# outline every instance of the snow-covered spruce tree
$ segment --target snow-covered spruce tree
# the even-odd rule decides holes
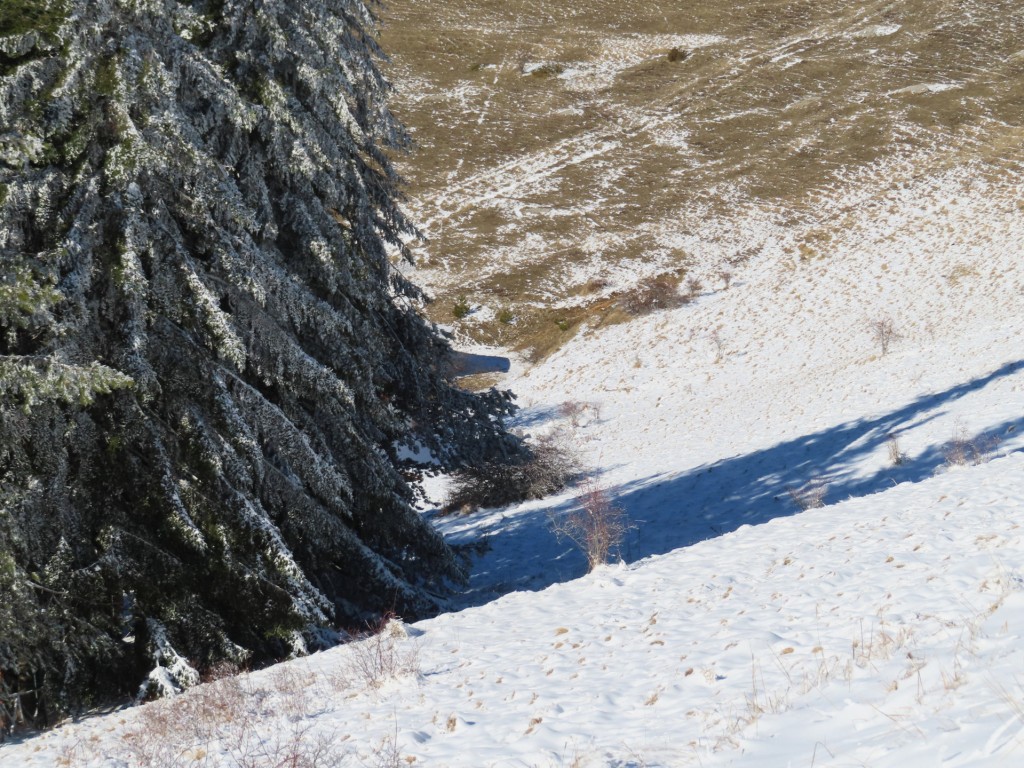
[[[3,0],[0,10],[0,673],[7,692],[31,690],[41,717],[86,699],[133,690],[149,675],[154,686],[177,686],[217,659],[265,659],[295,651],[319,629],[391,608],[409,617],[433,611],[446,584],[462,573],[443,540],[413,512],[399,457],[401,446],[424,446],[449,467],[520,452],[500,421],[512,408],[508,394],[469,395],[445,380],[446,343],[413,310],[419,295],[390,265],[386,249],[413,232],[396,204],[396,177],[385,151],[406,141],[388,111],[371,8],[361,0]]]

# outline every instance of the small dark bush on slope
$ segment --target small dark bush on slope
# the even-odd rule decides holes
[[[530,446],[530,455],[517,462],[509,463],[489,462],[478,466],[463,468],[453,474],[452,482],[443,511],[447,513],[458,512],[470,512],[480,508],[500,507],[531,499],[541,498],[561,490],[581,473],[580,461],[557,433]]]
[[[631,315],[642,316],[659,310],[675,308],[687,302],[688,298],[679,294],[678,287],[680,278],[678,274],[667,273],[646,278],[640,282],[621,299],[622,308]]]

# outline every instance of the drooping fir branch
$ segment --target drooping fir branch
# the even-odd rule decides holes
[[[411,509],[411,492],[400,471],[400,445],[425,445],[447,467],[519,452],[500,421],[512,408],[509,394],[466,394],[444,379],[447,345],[401,296],[419,295],[389,263],[388,249],[415,232],[399,208],[398,180],[387,153],[407,140],[387,109],[387,84],[380,74],[372,8],[359,0],[18,0],[0,9],[0,557],[9,558],[15,584],[48,569],[69,586],[60,595],[42,592],[17,610],[49,618],[35,630],[0,636],[0,671],[45,680],[34,691],[133,689],[161,659],[185,657],[197,667],[220,659],[276,656],[302,645],[302,632],[392,608],[409,616],[429,613],[461,570],[445,542]],[[54,623],[78,628],[58,644],[43,639]],[[36,626],[11,612],[0,604],[0,625]]]

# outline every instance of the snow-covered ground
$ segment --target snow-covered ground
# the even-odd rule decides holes
[[[383,636],[187,693],[176,700],[122,710],[0,746],[1,766],[337,765],[436,766],[1010,766],[1024,759],[1024,420],[1023,212],[1019,174],[969,167],[932,169],[881,190],[848,185],[826,207],[846,221],[822,252],[804,259],[788,245],[786,225],[739,214],[717,239],[705,233],[700,246],[711,266],[747,239],[762,243],[726,285],[707,272],[702,295],[689,305],[582,334],[538,366],[515,362],[506,382],[524,405],[518,426],[532,435],[559,430],[633,522],[619,563],[586,575],[585,558],[551,532],[551,519],[573,509],[574,494],[437,522],[456,544],[482,543],[463,604],[434,619],[392,629]],[[801,489],[824,487],[822,508],[801,510]],[[888,318],[894,333],[885,355],[872,327]]]

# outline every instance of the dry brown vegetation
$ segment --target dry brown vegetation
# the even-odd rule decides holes
[[[893,320],[888,317],[882,317],[869,321],[868,328],[872,336],[879,348],[880,355],[885,356],[894,342],[898,341],[901,337]]]
[[[250,677],[229,675],[194,688],[179,696],[146,704],[139,711],[133,725],[126,729],[122,747],[109,757],[113,764],[141,765],[150,768],[191,768],[210,764],[214,755],[216,764],[244,768],[335,768],[348,755],[340,734],[316,727],[315,717],[326,712],[330,699],[323,680],[313,674],[283,665],[277,669],[265,684],[256,684]]]
[[[389,614],[363,631],[354,632],[343,659],[328,674],[318,673],[294,664],[282,664],[258,676],[238,673],[237,669],[226,666],[213,670],[204,683],[178,696],[151,702],[136,710],[133,722],[125,728],[121,745],[106,755],[111,764],[145,766],[149,768],[197,768],[208,765],[221,765],[236,768],[336,768],[343,765],[366,765],[360,753],[348,742],[351,737],[317,721],[335,708],[339,690],[351,695],[377,690],[391,681],[419,674],[418,647],[399,618]],[[391,765],[398,754],[396,741],[386,739],[370,754],[373,765]],[[76,747],[69,751],[67,764],[74,765],[85,751]]]
[[[919,0],[865,7],[832,0],[753,0],[677,3],[658,0],[629,8],[611,0],[448,0],[441,5],[395,0],[385,8],[382,45],[393,56],[388,75],[397,83],[395,110],[411,129],[419,148],[398,160],[409,185],[410,213],[431,239],[415,248],[419,279],[440,299],[429,311],[448,323],[456,296],[470,295],[474,303],[495,308],[516,304],[516,323],[465,321],[459,328],[476,339],[531,351],[538,359],[565,342],[581,325],[623,321],[632,317],[610,294],[629,292],[641,280],[698,265],[707,291],[743,278],[744,254],[757,253],[761,243],[727,231],[740,211],[762,211],[792,234],[794,261],[827,259],[846,218],[822,212],[822,200],[839,184],[896,159],[926,153],[934,167],[909,167],[906,173],[928,172],[974,160],[994,174],[1014,157],[1020,142],[1014,127],[1024,123],[1024,58],[1018,56],[1021,20],[1012,0],[987,3],[983,21],[972,11]],[[706,231],[708,239],[733,238],[738,246],[714,263],[678,248],[679,237]],[[878,190],[893,189],[908,179],[888,172],[877,179]]]
[[[827,482],[816,478],[798,487],[790,487],[787,492],[792,502],[802,511],[814,509],[824,506],[824,501],[828,488]]]
[[[942,449],[946,467],[979,465],[990,459],[992,451],[998,446],[998,439],[993,437],[971,436],[968,432],[965,424],[958,420],[954,426],[953,433],[950,439]]]
[[[571,540],[586,556],[591,571],[608,561],[621,545],[624,538],[632,527],[623,508],[614,503],[606,489],[591,482],[584,485],[582,492],[577,499],[578,507],[567,513],[551,517],[551,528],[559,538]]]
[[[469,513],[481,508],[500,507],[530,499],[538,499],[559,491],[579,476],[581,469],[581,462],[563,432],[555,432],[529,444],[531,455],[524,460],[516,463],[497,462],[461,469],[452,474],[450,487],[442,512],[447,513]]]
[[[619,301],[620,306],[631,315],[644,315],[658,310],[674,308],[693,298],[693,292],[689,291],[685,296],[680,294],[678,290],[680,279],[678,274],[662,274],[643,279],[636,287],[625,293]]]

